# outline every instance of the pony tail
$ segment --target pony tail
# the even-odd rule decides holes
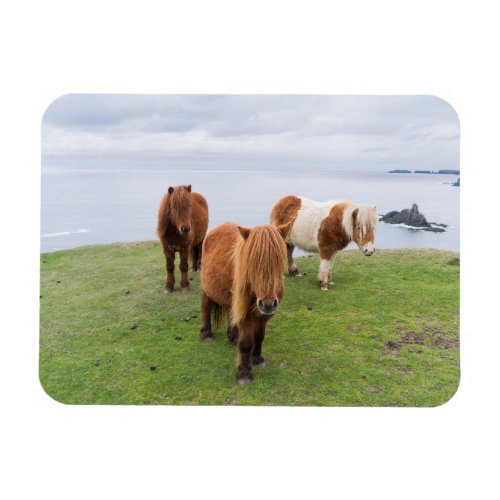
[[[219,331],[222,323],[222,319],[224,310],[224,308],[218,304],[214,302],[212,302],[212,322],[214,323],[216,331]]]

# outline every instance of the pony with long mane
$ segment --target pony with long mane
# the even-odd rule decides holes
[[[319,253],[320,257],[318,280],[321,290],[327,291],[330,284],[334,284],[332,276],[332,267],[337,252],[343,249],[353,240],[365,256],[371,256],[375,250],[374,244],[376,224],[378,220],[376,207],[372,206],[352,203],[348,201],[336,201],[318,202],[302,197],[291,195],[280,199],[272,208],[270,215],[270,223],[277,226],[286,223],[293,223],[287,239],[288,269],[290,275],[300,275],[299,271],[293,260],[293,253],[295,246],[307,251]]]
[[[267,225],[251,228],[243,227],[228,222],[215,228],[207,234],[203,246],[203,264],[201,272],[201,320],[200,335],[203,340],[213,340],[212,325],[212,318],[216,327],[220,327],[223,311],[226,311],[228,321],[227,332],[229,340],[238,346],[237,370],[236,377],[241,385],[249,383],[252,377],[252,366],[259,367],[265,366],[265,360],[261,353],[267,323],[277,310],[284,293],[284,274],[286,270],[287,255],[285,239],[291,224],[275,227]]]
[[[192,269],[196,273],[200,268],[203,242],[208,226],[208,204],[204,197],[198,193],[191,192],[191,185],[182,185],[174,187],[170,186],[162,199],[159,207],[157,233],[161,243],[165,257],[167,274],[165,288],[165,293],[170,293],[174,290],[175,279],[174,272],[175,252],[180,253],[181,288],[182,292],[189,292],[188,261],[191,257]]]

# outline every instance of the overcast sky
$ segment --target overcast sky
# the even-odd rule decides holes
[[[459,168],[459,124],[457,115],[451,106],[441,99],[427,96],[409,97],[262,95],[231,96],[217,95],[73,95],[62,96],[51,104],[42,118],[42,167],[93,167],[240,168],[301,168],[383,170],[395,168],[416,169],[432,169]]]

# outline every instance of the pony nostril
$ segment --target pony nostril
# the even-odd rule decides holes
[[[263,306],[264,308],[264,304],[263,300],[259,299],[258,302],[258,306],[262,308]]]
[[[275,308],[278,306],[278,302],[275,298],[275,300],[273,300],[272,307]]]

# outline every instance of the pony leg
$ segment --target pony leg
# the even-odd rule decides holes
[[[251,382],[252,377],[251,368],[251,358],[254,345],[253,330],[250,324],[246,323],[245,325],[240,325],[239,331],[238,344],[237,370],[236,377],[240,385],[245,385]]]
[[[190,288],[188,273],[188,260],[189,248],[184,248],[180,250],[180,266],[179,266],[181,273],[181,291],[184,293],[188,292]]]
[[[253,367],[262,367],[266,366],[266,362],[262,354],[262,344],[264,340],[265,334],[265,328],[266,326],[264,322],[256,331],[255,334],[255,342],[253,350],[252,359],[252,363]]]
[[[330,285],[334,285],[335,283],[333,279],[333,267],[334,261],[336,257],[337,252],[334,252],[330,260],[330,267],[328,275],[328,284]]]
[[[192,266],[190,271],[195,272],[199,271],[198,263],[199,245],[192,245],[191,248],[191,264]]]
[[[239,331],[238,326],[236,325],[231,326],[230,319],[230,314],[228,310],[227,317],[227,336],[230,342],[236,345],[238,343],[238,339]]]
[[[175,280],[174,272],[175,252],[168,249],[164,250],[166,261],[166,270],[167,272],[165,288],[165,293],[172,293],[174,288]]]
[[[201,241],[198,245],[197,265],[198,272],[199,270],[200,272],[201,268],[202,253],[203,245],[203,241]]]
[[[319,268],[318,278],[320,289],[327,292],[329,283],[329,277],[331,265],[331,260],[327,259],[321,258]]]
[[[211,321],[212,303],[211,299],[210,299],[203,290],[201,300],[201,317],[200,336],[202,340],[213,340],[213,335],[211,329]]]
[[[288,265],[288,269],[289,275],[294,276],[300,276],[300,273],[296,265],[293,260],[293,254],[292,256],[295,247],[293,244],[286,242],[287,249]]]

